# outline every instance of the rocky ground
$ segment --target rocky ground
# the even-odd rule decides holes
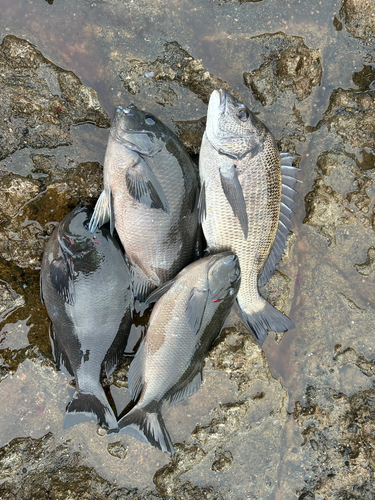
[[[369,0],[343,0],[335,12],[332,30],[351,46],[366,52],[366,64],[352,75],[352,85],[332,85],[334,69],[346,58],[344,54],[330,60],[330,39],[322,36],[311,48],[305,39],[277,30],[250,38],[251,47],[259,66],[236,63],[249,101],[274,133],[281,149],[301,154],[301,180],[295,222],[281,266],[261,293],[293,319],[297,329],[284,335],[271,334],[262,351],[233,312],[206,360],[203,385],[198,393],[163,412],[177,453],[172,458],[128,436],[110,435],[91,422],[62,431],[63,413],[73,391],[69,378],[54,368],[49,340],[48,318],[39,298],[39,271],[44,245],[57,223],[78,203],[94,204],[103,186],[100,154],[104,151],[109,118],[95,90],[84,85],[79,77],[48,60],[35,45],[11,33],[0,44],[0,396],[3,406],[0,427],[0,496],[6,500],[31,499],[226,499],[374,500],[375,392],[374,320],[375,214],[374,21],[374,6]],[[212,74],[176,37],[155,48],[151,59],[123,56],[118,50],[108,62],[128,99],[163,111],[191,105],[185,121],[167,111],[166,118],[196,161],[205,124],[204,108],[213,89],[222,87],[239,96],[239,88]],[[119,414],[129,401],[127,375],[131,358],[126,356],[117,370],[104,384]],[[259,2],[209,1],[222,9],[253,8]],[[135,6],[134,17],[141,20],[147,1]],[[161,15],[154,4],[149,15]]]

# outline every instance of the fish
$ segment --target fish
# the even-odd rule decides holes
[[[241,273],[237,257],[230,251],[197,260],[182,270],[177,276],[154,291],[148,298],[146,303],[156,302],[151,315],[147,332],[129,368],[128,384],[131,397],[136,404],[118,423],[120,434],[128,434],[150,444],[167,453],[174,454],[174,448],[161,413],[163,403],[168,400],[170,406],[197,392],[203,380],[202,370],[205,358],[211,345],[219,334],[235,300],[241,280]]]
[[[111,235],[115,227],[123,245],[132,276],[134,295],[142,303],[153,290],[172,278],[182,269],[196,258],[198,219],[199,178],[198,171],[182,144],[174,133],[154,115],[139,109],[132,104],[125,108],[117,107],[110,131],[104,164],[104,189],[96,204],[93,217],[90,223],[90,231],[110,220]]]
[[[297,168],[292,165],[296,156],[285,152],[279,153],[276,143],[269,129],[242,103],[225,90],[212,91],[208,106],[206,130],[202,139],[199,163],[201,187],[199,202],[199,217],[207,244],[207,253],[216,253],[229,250],[235,253],[239,259],[242,272],[241,286],[237,297],[238,313],[261,347],[270,331],[282,332],[294,328],[294,323],[260,295],[259,288],[269,280],[281,258],[292,222],[290,216],[296,204],[294,200]]]
[[[91,233],[88,227],[93,211],[90,206],[78,206],[59,223],[46,244],[41,267],[41,298],[45,305],[52,324],[51,340],[54,357],[57,369],[64,368],[70,375],[75,377],[76,389],[72,399],[67,407],[63,425],[64,429],[84,421],[93,420],[106,429],[117,429],[117,420],[104,392],[100,379],[102,367],[108,377],[112,374],[122,357],[131,327],[134,302],[130,276],[120,244],[110,233],[109,228],[105,226]]]

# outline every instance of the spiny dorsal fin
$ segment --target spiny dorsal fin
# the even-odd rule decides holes
[[[292,165],[293,161],[297,156],[286,153],[280,153],[281,167],[282,189],[279,220],[278,229],[273,246],[264,267],[261,275],[258,281],[258,286],[263,286],[270,278],[274,272],[281,258],[285,248],[286,239],[292,225],[291,216],[293,209],[297,204],[292,197],[298,192],[293,189],[296,183],[301,181],[296,180],[296,173],[300,170]]]

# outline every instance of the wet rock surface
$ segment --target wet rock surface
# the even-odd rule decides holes
[[[70,131],[72,125],[87,122],[91,122],[101,127],[109,127],[109,117],[100,104],[97,94],[94,90],[84,86],[79,79],[72,73],[56,66],[45,58],[37,48],[28,42],[13,35],[7,35],[3,40],[0,46],[0,84],[1,90],[0,113],[2,118],[0,122],[0,160],[19,149],[27,147],[40,148],[46,147],[51,148],[69,144],[71,140]]]
[[[322,74],[321,58],[319,50],[309,49],[303,42],[303,38],[288,36],[283,33],[277,33],[272,35],[262,35],[256,39],[264,48],[265,52],[264,56],[265,62],[257,69],[243,74],[244,84],[252,90],[254,98],[258,100],[264,105],[273,104],[282,93],[291,92],[296,96],[297,100],[301,101],[310,95],[313,87],[320,85]]]
[[[48,433],[40,439],[22,438],[12,440],[9,444],[0,450],[1,480],[0,492],[3,500],[20,500],[26,497],[31,498],[46,499],[53,498],[58,499],[69,498],[73,499],[92,498],[102,499],[133,498],[157,498],[153,495],[143,491],[141,496],[136,489],[131,490],[115,486],[98,475],[94,469],[81,465],[81,458],[79,453],[72,453],[67,444],[58,444],[52,434]]]
[[[296,404],[293,415],[302,430],[303,441],[301,452],[305,455],[309,477],[306,485],[300,493],[299,499],[311,498],[307,495],[315,494],[323,498],[341,499],[345,498],[362,499],[371,499],[375,497],[374,480],[374,416],[375,390],[371,389],[359,392],[350,397],[331,389],[308,387],[306,391],[306,405]]]
[[[125,88],[132,94],[136,94],[142,86],[150,88],[156,87],[156,102],[162,106],[175,104],[178,96],[177,92],[174,89],[175,85],[185,87],[198,96],[207,105],[211,92],[216,89],[224,88],[240,99],[239,94],[232,89],[228,83],[213,75],[205,69],[201,60],[193,58],[187,51],[182,48],[178,42],[171,42],[165,44],[163,55],[159,57],[153,62],[144,62],[131,60],[126,62],[126,65],[119,75],[124,84]]]
[[[348,32],[354,37],[361,39],[366,45],[370,45],[374,42],[375,36],[375,5],[369,0],[343,0],[342,6],[340,12],[340,16],[343,21]]]
[[[102,189],[102,167],[97,163],[80,164],[70,170],[63,176],[48,162],[42,162],[39,171],[48,172],[46,180],[42,176],[39,180],[27,179],[12,173],[4,175],[0,181],[0,198],[2,202],[0,230],[0,257],[6,261],[10,261],[22,268],[39,269],[45,242],[53,231],[58,221],[62,220],[78,203],[87,204],[94,203]],[[55,182],[48,182],[48,177],[55,179]]]
[[[326,186],[322,180],[317,180],[313,190],[305,197],[306,211],[306,215],[304,223],[315,227],[327,238],[329,245],[336,246],[336,238],[335,236],[337,227],[344,224],[350,224],[355,222],[355,218],[352,212],[345,206],[345,202],[343,198],[329,186]]]
[[[373,117],[375,106],[375,91],[359,91],[347,90],[339,88],[332,93],[330,98],[330,102],[327,110],[324,114],[324,121],[329,131],[339,135],[344,141],[361,148],[373,148],[375,137],[375,131]]]
[[[0,86],[5,89],[0,101],[0,168],[0,394],[5,418],[0,419],[0,497],[8,499],[34,498],[245,499],[374,499],[374,359],[373,336],[375,294],[373,283],[375,237],[374,138],[374,106],[371,2],[343,1],[341,7],[309,3],[301,16],[293,18],[300,4],[280,10],[280,3],[209,0],[195,5],[152,3],[146,0],[125,2],[84,2],[88,20],[97,9],[102,19],[85,31],[91,45],[106,50],[102,69],[97,59],[86,62],[87,43],[56,43],[66,54],[81,55],[82,76],[97,73],[98,90],[103,85],[107,107],[132,103],[152,111],[175,130],[196,162],[204,127],[206,103],[213,88],[235,89],[273,132],[281,150],[297,152],[302,156],[293,231],[278,270],[261,292],[270,302],[291,317],[297,328],[285,334],[270,335],[262,351],[233,313],[207,358],[204,370],[204,383],[197,394],[172,407],[163,406],[163,415],[177,452],[173,458],[127,435],[112,435],[89,422],[63,432],[62,419],[73,390],[68,377],[54,370],[48,334],[48,317],[39,300],[39,266],[44,243],[56,224],[77,202],[94,203],[102,188],[101,166],[107,134],[95,135],[110,123],[93,90],[80,83],[88,81],[48,61],[34,45],[13,35],[6,37],[0,47]],[[126,382],[132,357],[124,357],[116,372],[103,383],[120,415],[130,400]],[[207,30],[195,45],[187,41],[186,32],[202,29],[201,14],[206,13]],[[88,153],[101,141],[103,155],[92,158]],[[62,4],[48,2],[44,10],[60,9]],[[309,15],[320,9],[320,25]],[[66,12],[57,10],[55,16],[61,24]],[[84,123],[94,124],[91,135]],[[336,16],[335,26],[326,21]]]

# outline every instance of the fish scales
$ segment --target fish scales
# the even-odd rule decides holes
[[[136,406],[119,421],[120,432],[129,434],[148,442],[169,453],[173,453],[173,447],[160,413],[163,402],[169,399],[171,404],[180,401],[198,390],[202,380],[203,363],[208,351],[214,340],[219,333],[235,299],[240,281],[240,271],[238,260],[231,251],[202,259],[193,263],[179,273],[166,287],[167,291],[158,300],[151,315],[146,336],[129,369],[129,388],[133,400],[137,401]],[[154,300],[153,295],[159,295],[157,289],[148,300]]]
[[[224,91],[214,91],[208,110],[207,129],[203,137],[200,155],[200,173],[203,190],[205,213],[201,214],[203,230],[210,254],[230,249],[239,257],[242,274],[242,280],[237,300],[246,323],[261,345],[269,330],[283,331],[294,326],[288,318],[275,309],[260,296],[258,289],[258,282],[264,266],[270,254],[278,231],[282,188],[280,156],[274,138],[268,129],[241,103]],[[245,132],[243,126],[230,123],[231,117],[234,122],[236,117],[224,116],[244,109],[251,124]],[[232,176],[228,188],[225,178],[230,171]],[[238,211],[242,204],[242,216]],[[220,112],[215,108],[220,107]],[[230,141],[234,142],[233,148]]]
[[[144,300],[153,289],[170,279],[194,259],[198,226],[198,212],[196,202],[199,182],[196,168],[176,136],[161,122],[152,116],[154,123],[150,125],[151,115],[130,106],[124,110],[119,107],[109,137],[104,166],[104,182],[106,197],[106,207],[112,203],[114,224],[124,247],[133,279],[135,294],[139,300]],[[92,230],[110,217],[110,213],[104,218],[100,212],[100,202],[94,211],[94,219],[91,225]]]
[[[91,207],[78,207],[65,218],[55,230],[46,245],[42,263],[41,278],[42,296],[52,323],[54,354],[57,368],[64,366],[76,380],[76,392],[67,410],[64,422],[65,428],[85,420],[95,419],[103,426],[109,428],[117,428],[116,419],[100,384],[101,371],[103,366],[108,376],[113,372],[124,352],[132,319],[133,300],[129,272],[125,263],[119,244],[111,238],[108,229],[104,228],[93,235],[83,226],[89,223],[92,212]]]

